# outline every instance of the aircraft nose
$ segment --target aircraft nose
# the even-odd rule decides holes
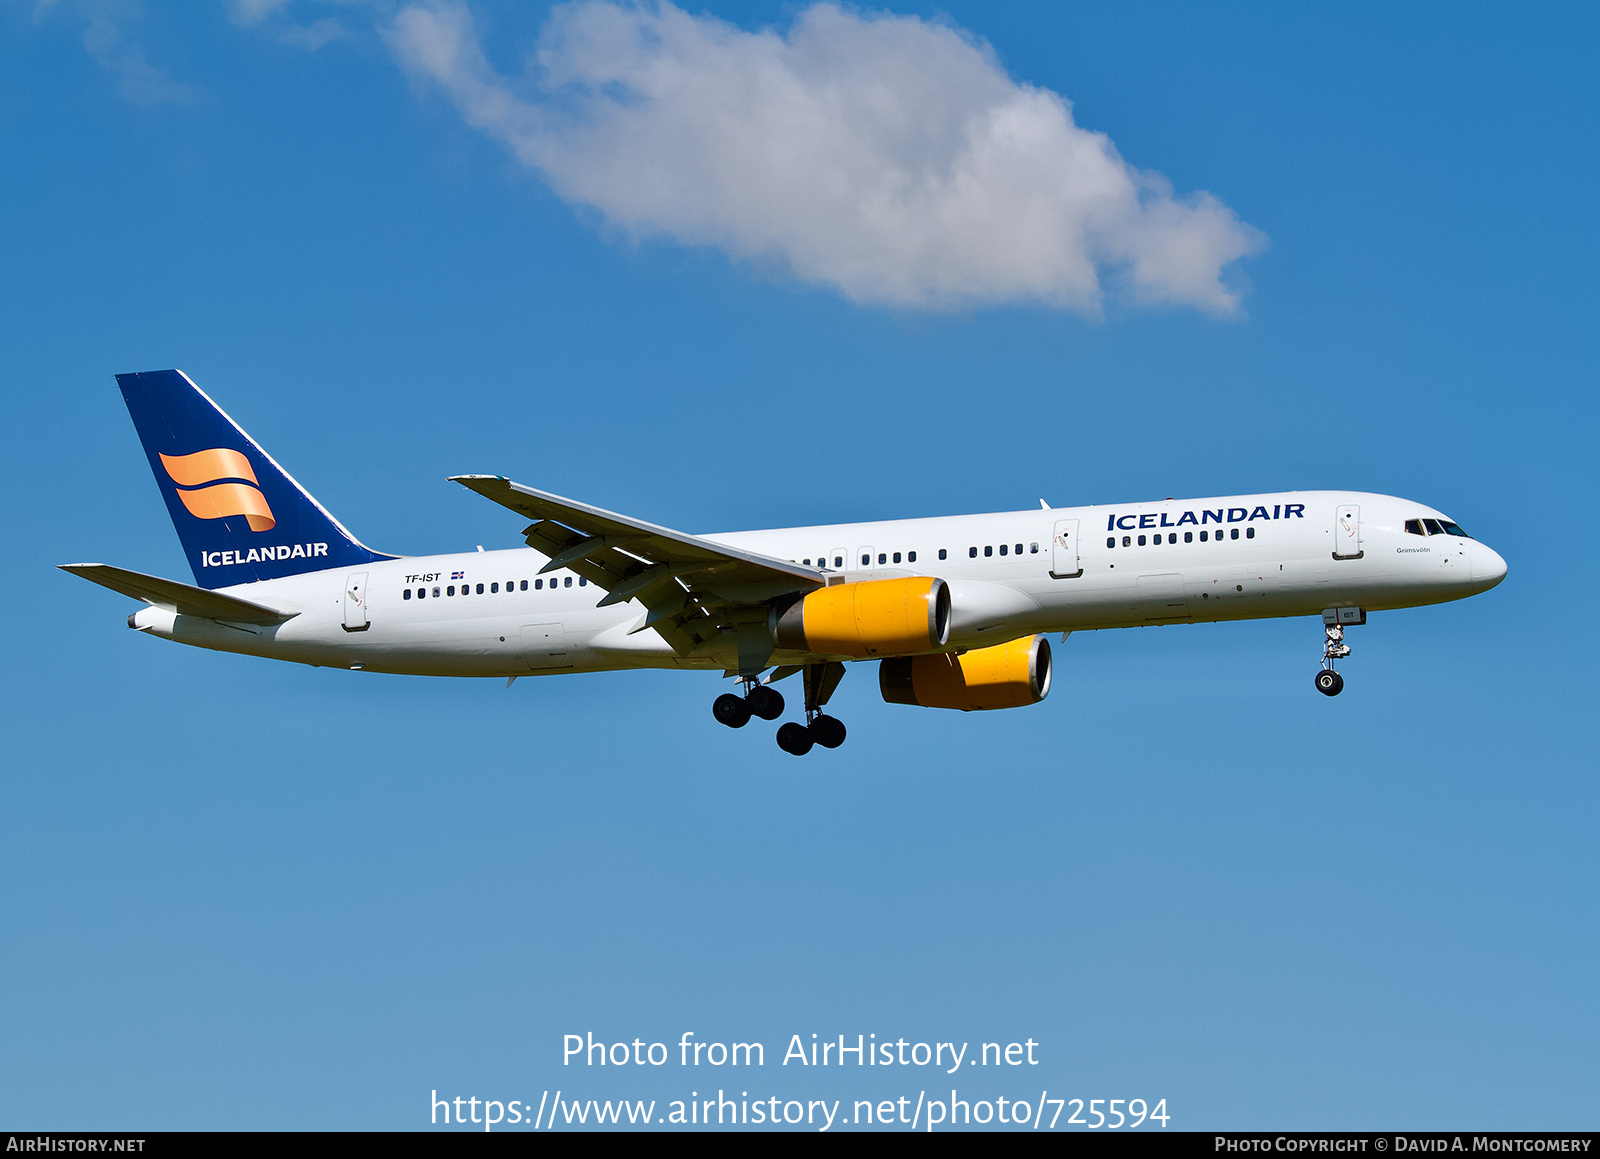
[[[1481,586],[1481,590],[1487,590],[1501,582],[1507,574],[1507,564],[1497,552],[1480,542],[1473,542],[1471,550],[1471,576],[1475,586]]]

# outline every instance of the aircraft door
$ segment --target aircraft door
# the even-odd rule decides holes
[[[1179,618],[1185,615],[1186,598],[1181,572],[1139,575],[1137,579],[1138,603],[1134,606],[1149,620]]]
[[[571,666],[563,624],[558,623],[522,624],[520,631],[522,654],[527,667],[534,670],[567,667]]]
[[[1332,554],[1334,559],[1357,559],[1363,556],[1360,539],[1359,505],[1340,505],[1336,510],[1334,525],[1334,549]]]
[[[1079,554],[1078,537],[1079,520],[1059,520],[1055,524],[1052,540],[1052,557],[1051,576],[1056,579],[1075,578],[1082,575],[1083,570]]]
[[[356,573],[347,577],[343,595],[343,629],[348,632],[366,631],[370,626],[367,613],[367,585],[368,573]]]
[[[837,571],[844,571],[849,565],[849,555],[848,550],[842,547],[837,547],[831,550],[827,565],[830,570]]]

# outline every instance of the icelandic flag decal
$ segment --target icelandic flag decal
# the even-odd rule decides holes
[[[451,574],[451,580],[459,580],[463,579],[465,574],[464,571],[456,571]]]

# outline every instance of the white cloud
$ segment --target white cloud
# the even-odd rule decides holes
[[[194,90],[174,78],[164,70],[150,63],[141,48],[126,37],[117,13],[108,4],[90,17],[83,39],[85,49],[92,58],[116,78],[119,95],[139,104],[184,103],[195,99]]]
[[[351,39],[352,33],[335,19],[325,17],[304,23],[297,22],[289,16],[290,0],[231,0],[232,21],[243,27],[262,27],[278,40],[314,51],[333,41]]]
[[[929,309],[1030,301],[1097,314],[1107,286],[1137,302],[1187,305],[1220,316],[1238,311],[1238,292],[1222,278],[1230,263],[1263,247],[1265,238],[1209,193],[1176,196],[1165,177],[1128,166],[1107,136],[1076,126],[1066,98],[1008,77],[986,45],[960,30],[912,17],[855,13],[824,3],[805,9],[787,32],[752,32],[663,3],[643,8],[585,0],[555,9],[526,75],[509,79],[488,63],[464,3],[406,6],[384,33],[404,68],[440,86],[470,125],[499,139],[569,201],[591,206],[634,236],[718,247],[736,259],[777,264],[805,281],[828,285],[857,302]]]

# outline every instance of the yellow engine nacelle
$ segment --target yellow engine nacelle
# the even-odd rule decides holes
[[[1040,702],[1048,694],[1051,678],[1051,648],[1045,636],[1035,636],[958,654],[942,654],[886,659],[880,664],[880,689],[886,702],[969,711],[1020,707]]]
[[[780,611],[774,611],[770,626],[774,642],[780,649],[862,658],[926,652],[943,646],[949,638],[951,597],[944,581],[934,577],[912,577],[839,584],[814,591]]]

